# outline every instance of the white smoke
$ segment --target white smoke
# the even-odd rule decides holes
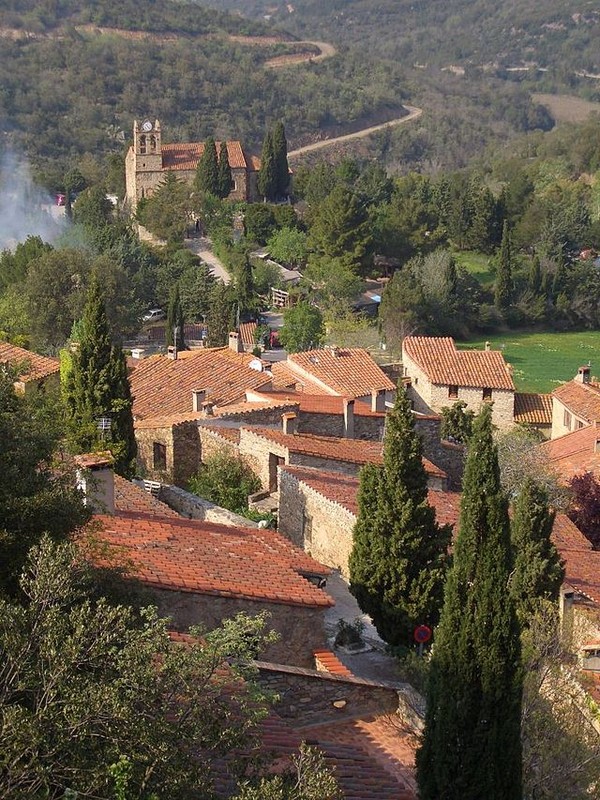
[[[38,235],[46,242],[51,242],[58,237],[68,224],[64,213],[64,209],[56,205],[56,197],[49,194],[33,182],[29,166],[25,159],[17,157],[14,153],[7,151],[0,157],[0,250],[12,249],[29,236]]]

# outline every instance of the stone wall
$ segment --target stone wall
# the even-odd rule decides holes
[[[298,432],[319,435],[338,437],[344,437],[344,419],[343,414],[328,414],[314,413],[301,411],[298,418]],[[385,422],[385,415],[370,416],[354,414],[354,438],[363,440],[378,441],[382,439]]]
[[[282,414],[287,413],[298,413],[299,403],[290,401],[290,403],[273,408],[259,408],[236,413],[228,413],[226,406],[220,411],[218,419],[227,421],[236,422],[242,425],[255,425],[282,428]]]
[[[173,430],[173,483],[179,486],[185,486],[191,477],[197,473],[201,463],[201,450],[199,430],[196,422],[185,422],[175,426]]]
[[[138,472],[146,478],[167,483],[173,482],[173,430],[171,426],[157,428],[135,428],[135,435],[137,446],[137,460]],[[166,449],[166,470],[156,470],[154,466],[154,443],[163,444]]]
[[[233,617],[241,611],[253,616],[265,612],[269,613],[268,626],[279,634],[278,641],[268,646],[261,657],[276,663],[289,664],[302,667],[311,667],[314,663],[313,651],[324,648],[326,641],[324,626],[324,608],[291,605],[238,598],[230,598],[159,589],[152,589],[160,615],[171,617],[175,630],[186,631],[190,626],[200,625],[209,630],[219,626],[224,619]]]
[[[278,528],[280,532],[323,564],[339,570],[345,578],[349,579],[348,560],[353,544],[352,535],[356,517],[348,510],[339,504],[329,500],[305,484],[300,482],[296,476],[284,470],[279,471],[279,487],[280,495]]]
[[[276,478],[276,469],[270,456],[282,458],[284,463],[288,463],[288,451],[286,447],[270,441],[259,435],[249,430],[243,429],[240,433],[240,440],[239,451],[246,459],[259,478],[264,489],[274,489],[274,482]]]
[[[234,443],[224,439],[211,429],[203,427],[201,424],[198,429],[200,442],[200,453],[201,461],[204,462],[211,456],[224,450],[232,455],[238,455],[238,448]]]
[[[353,677],[342,677],[311,669],[297,669],[276,663],[255,662],[259,670],[258,681],[265,689],[278,695],[279,699],[275,706],[276,713],[284,718],[297,720],[305,724],[359,717],[363,715],[382,714],[394,714],[398,711],[400,685],[381,683]]]
[[[240,527],[258,528],[258,523],[248,519],[216,505],[181,488],[173,485],[162,485],[160,490],[159,499],[183,516],[189,519],[199,520],[231,526]]]
[[[462,445],[442,440],[440,435],[441,427],[441,418],[437,416],[421,416],[415,415],[415,428],[423,440],[423,455],[448,474],[448,488],[456,490],[461,488],[466,454],[466,448]]]
[[[138,467],[141,474],[150,479],[180,485],[185,485],[191,476],[197,472],[200,464],[200,440],[197,424],[193,422],[186,422],[171,426],[147,428],[135,428],[135,435],[138,449],[137,458]],[[154,443],[164,445],[166,449],[166,470],[157,470],[154,466]]]
[[[304,466],[326,471],[334,471],[349,475],[357,476],[360,470],[363,465],[361,464],[339,460],[319,457],[304,453],[294,452],[289,452],[289,465]]]

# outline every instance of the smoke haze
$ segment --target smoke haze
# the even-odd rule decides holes
[[[67,221],[64,215],[64,209],[56,206],[56,198],[50,195],[46,191],[35,185],[32,179],[28,163],[8,150],[0,157],[0,250],[13,248],[29,236],[38,235],[46,242],[52,242],[65,229]]]

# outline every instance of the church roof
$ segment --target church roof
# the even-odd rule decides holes
[[[194,142],[190,143],[175,143],[162,145],[162,165],[164,170],[195,170],[204,150],[204,142]],[[239,141],[227,141],[227,147],[229,164],[232,169],[247,169],[249,165]],[[220,148],[220,142],[215,142],[218,153]]]

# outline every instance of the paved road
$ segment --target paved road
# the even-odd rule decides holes
[[[409,112],[409,114],[399,118],[393,119],[387,122],[373,126],[348,134],[337,137],[316,142],[297,149],[292,151],[288,152],[288,158],[293,158],[302,154],[334,145],[343,142],[366,137],[377,131],[391,127],[407,123],[416,119],[422,115],[423,109],[406,105],[405,107]]]
[[[206,237],[200,237],[185,240],[185,246],[197,255],[210,266],[211,273],[225,284],[231,283],[231,277],[222,263],[212,250],[212,241]]]

